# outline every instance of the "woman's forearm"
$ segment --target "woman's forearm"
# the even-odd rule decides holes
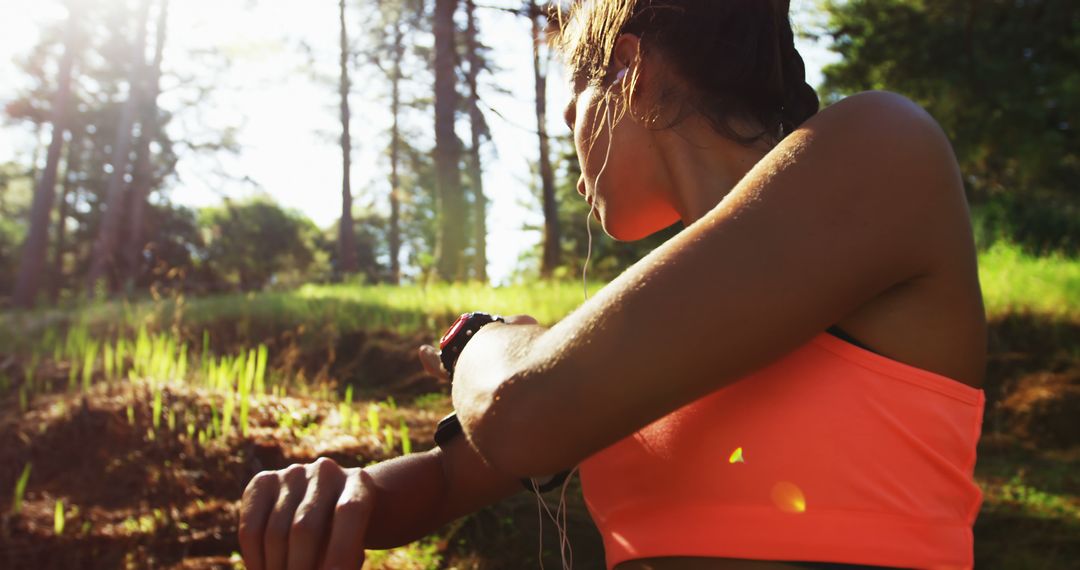
[[[365,548],[381,550],[405,545],[430,534],[449,521],[439,519],[446,496],[447,485],[441,459],[437,449],[426,452],[410,454],[378,463],[364,469],[373,477],[376,490],[374,506],[364,538]]]

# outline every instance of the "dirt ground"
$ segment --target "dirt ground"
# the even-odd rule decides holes
[[[162,389],[163,410],[174,409],[176,424],[152,426],[153,387],[146,382],[96,382],[87,393],[62,391],[68,374],[63,365],[44,366],[39,374],[59,386],[51,393],[35,396],[24,414],[12,390],[0,398],[0,568],[45,570],[75,568],[237,568],[236,512],[241,491],[256,473],[329,456],[344,466],[360,466],[399,455],[401,447],[389,448],[368,430],[342,424],[338,403],[314,398],[265,397],[250,409],[249,434],[232,433],[202,441],[188,433],[188,424],[203,430],[223,404],[221,395],[187,384],[171,384]],[[1080,364],[1074,343],[1080,338],[1080,325],[1018,317],[993,323],[987,387],[988,403],[977,474],[988,498],[975,527],[977,568],[1067,567],[1080,557]],[[429,449],[434,425],[450,407],[449,399],[419,395],[448,392],[448,387],[422,372],[414,350],[434,338],[429,334],[402,339],[388,332],[346,334],[315,349],[301,349],[280,338],[272,341],[273,367],[331,385],[339,394],[348,383],[356,390],[354,410],[366,426],[366,402],[395,400],[396,410],[384,405],[381,412],[385,425],[407,424],[414,452]],[[545,513],[542,530],[535,496],[524,492],[462,519],[438,532],[439,568],[478,569],[527,568],[561,567],[559,540]],[[567,488],[567,518],[575,568],[603,568],[601,537],[587,514],[576,477]],[[14,516],[12,491],[25,464],[33,465],[21,512]],[[0,372],[18,370],[10,355],[0,354]],[[63,500],[63,533],[56,533],[56,500]],[[559,493],[544,495],[553,512]],[[281,427],[282,414],[288,414],[294,425]]]

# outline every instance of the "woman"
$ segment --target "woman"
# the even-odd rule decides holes
[[[576,83],[567,115],[583,172],[578,187],[607,233],[619,240],[639,239],[681,220],[686,227],[549,330],[525,315],[481,327],[462,350],[454,372],[453,401],[465,435],[432,450],[361,469],[343,469],[327,460],[258,475],[244,492],[240,544],[249,568],[357,567],[365,548],[382,549],[416,540],[458,517],[520,490],[518,479],[580,467],[584,497],[604,539],[608,568],[629,569],[864,567],[962,568],[972,566],[972,525],[982,497],[971,476],[982,417],[986,329],[968,210],[955,158],[942,130],[924,111],[899,95],[874,91],[849,97],[820,112],[793,41],[786,3],[757,0],[588,0],[575,5],[557,41]],[[445,374],[432,347],[422,347],[421,358],[432,373]]]

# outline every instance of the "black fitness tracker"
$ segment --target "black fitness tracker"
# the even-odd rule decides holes
[[[465,346],[475,333],[484,326],[496,321],[506,323],[503,317],[482,312],[463,313],[450,327],[444,334],[440,340],[440,359],[452,382],[456,362]]]
[[[456,415],[456,410],[444,417],[438,424],[434,437],[436,444],[441,448],[453,438],[463,433],[463,429]],[[536,483],[537,487],[535,490],[542,493],[552,490],[561,486],[572,471],[568,469],[548,477],[546,481]],[[521,478],[520,482],[526,491],[534,491],[532,478]]]
[[[484,326],[496,321],[506,323],[503,317],[482,312],[463,313],[449,328],[440,339],[440,359],[451,381],[457,360],[464,347],[477,331]],[[464,432],[455,411],[447,415],[438,423],[434,436],[435,443],[441,448],[453,438]],[[569,475],[570,469],[551,476],[543,483],[537,483],[536,491],[546,492],[562,485]],[[519,480],[527,491],[534,491],[533,478],[523,478]]]
[[[439,447],[443,447],[450,439],[462,433],[462,427],[456,415],[456,411],[450,413],[439,421],[434,436],[434,440]]]

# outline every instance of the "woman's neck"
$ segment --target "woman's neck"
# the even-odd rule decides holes
[[[689,119],[677,127],[655,132],[656,143],[664,160],[670,182],[672,205],[679,214],[684,226],[688,226],[705,215],[720,202],[743,177],[773,146],[764,140],[749,146],[742,145],[718,134],[708,125]]]

